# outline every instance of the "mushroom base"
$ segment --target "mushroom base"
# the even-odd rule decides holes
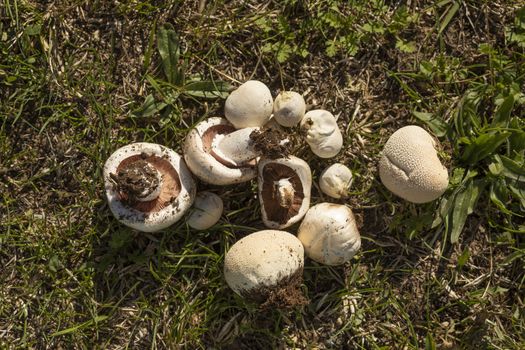
[[[281,309],[292,308],[296,306],[307,305],[309,301],[302,292],[300,287],[303,281],[303,269],[301,268],[293,274],[282,279],[274,286],[264,286],[246,291],[242,293],[243,296],[260,304],[260,309],[279,308]]]
[[[265,129],[261,131],[255,130],[250,135],[250,139],[252,140],[254,149],[260,154],[264,155],[266,158],[275,159],[284,157],[288,157],[291,153],[291,144],[287,139],[286,135],[274,129]]]

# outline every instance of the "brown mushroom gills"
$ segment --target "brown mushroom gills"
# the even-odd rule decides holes
[[[304,196],[303,187],[300,179],[296,172],[291,168],[285,165],[276,163],[270,163],[263,167],[262,178],[264,179],[262,191],[263,204],[266,213],[269,220],[280,224],[284,224],[292,217],[298,214],[301,207]],[[285,191],[280,192],[276,183],[286,178],[293,188],[293,192]],[[283,192],[285,196],[283,199]]]
[[[214,157],[217,161],[226,166],[233,169],[237,168],[250,167],[255,167],[255,160],[239,165],[233,163],[221,157],[213,150],[212,145],[214,140],[217,135],[228,134],[237,130],[231,125],[220,124],[222,125],[216,125],[209,128],[204,132],[202,136],[202,140],[204,151],[208,153]]]
[[[138,201],[133,197],[133,193],[129,193],[117,184],[120,200],[134,209],[144,213],[149,213],[158,212],[172,203],[178,196],[181,190],[181,185],[179,176],[176,170],[167,159],[154,155],[141,154],[128,157],[121,161],[116,170],[116,178],[118,179],[123,174],[130,173],[129,170],[141,165],[144,162],[154,167],[161,175],[162,180],[160,193],[158,197],[149,201]],[[134,188],[131,192],[141,192],[141,188]],[[145,186],[152,186],[146,181],[142,183]],[[140,187],[140,182],[136,182],[135,186]]]

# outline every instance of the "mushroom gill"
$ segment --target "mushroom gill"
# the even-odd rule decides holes
[[[219,162],[229,168],[235,169],[236,168],[242,168],[247,166],[254,167],[256,162],[254,160],[247,162],[243,164],[236,164],[229,160],[222,157],[214,150],[218,142],[216,142],[216,138],[220,137],[220,135],[226,135],[237,130],[231,125],[220,124],[209,127],[202,135],[202,142],[204,151],[208,153],[212,156]]]

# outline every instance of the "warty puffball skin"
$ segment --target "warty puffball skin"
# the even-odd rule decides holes
[[[298,230],[298,238],[303,243],[306,255],[310,258],[320,263],[330,265],[340,265],[350,260],[358,251],[361,245],[361,238],[351,209],[343,205],[328,203],[320,203],[310,208],[306,214]]]
[[[298,272],[302,272],[304,265],[304,249],[302,243],[293,235],[285,231],[271,230],[263,230],[251,234],[236,242],[226,254],[225,259],[224,271],[226,282],[233,291],[242,296],[261,288],[277,286],[283,280],[292,276]]]
[[[319,183],[322,192],[333,198],[338,199],[342,197],[346,197],[349,191],[352,181],[353,177],[352,173],[350,169],[344,165],[340,163],[335,163],[330,166],[323,171],[320,176]]]
[[[251,127],[261,127],[268,122],[271,116],[273,108],[273,99],[269,88],[262,82],[255,80],[250,80],[241,85],[228,96],[225,102],[225,106],[224,111],[226,119],[233,124],[236,129]]]
[[[321,158],[331,158],[337,155],[341,149],[343,144],[343,140],[341,132],[337,124],[337,120],[333,114],[325,110],[318,109],[307,112],[303,118],[300,124],[302,131],[306,133],[306,140],[314,154]]]
[[[414,203],[425,203],[435,200],[444,193],[448,185],[448,170],[440,163],[435,146],[435,142],[431,135],[419,126],[411,125],[401,128],[393,133],[385,144],[379,164],[379,172],[381,180],[385,187],[397,196]]]
[[[219,196],[211,192],[205,191],[197,193],[193,206],[187,220],[189,226],[197,230],[205,230],[216,224],[219,220],[223,211],[223,201]]]
[[[292,127],[296,125],[301,121],[305,114],[306,108],[306,104],[304,98],[299,93],[291,91],[283,91],[275,98],[273,108],[273,112],[275,120],[281,125],[287,127]]]

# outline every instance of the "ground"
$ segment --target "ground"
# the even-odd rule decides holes
[[[0,264],[0,347],[47,349],[147,349],[289,349],[525,349],[524,151],[525,147],[525,1],[444,0],[440,1],[337,0],[245,2],[212,0],[190,1],[48,1],[6,0],[0,7]],[[224,253],[237,239],[262,228],[255,182],[225,187],[198,185],[221,196],[226,208],[220,223],[205,231],[192,231],[182,221],[160,233],[145,234],[126,228],[113,218],[105,200],[101,167],[114,149],[135,141],[157,142],[181,153],[184,136],[195,123],[211,116],[221,116],[228,91],[250,78],[265,82],[275,96],[284,89],[304,93],[308,109],[324,108],[336,115],[344,137],[344,150],[334,159],[322,160],[313,155],[301,138],[299,128],[289,129],[295,153],[311,165],[315,184],[323,168],[337,161],[350,167],[355,177],[350,198],[338,201],[353,208],[362,236],[362,251],[350,262],[337,268],[306,261],[303,289],[311,303],[291,310],[264,310],[232,293],[222,275]],[[450,173],[450,187],[441,199],[422,205],[411,204],[389,193],[379,180],[377,164],[383,144],[394,130],[409,123],[424,127],[439,141],[440,155]],[[313,204],[331,200],[313,184]]]

